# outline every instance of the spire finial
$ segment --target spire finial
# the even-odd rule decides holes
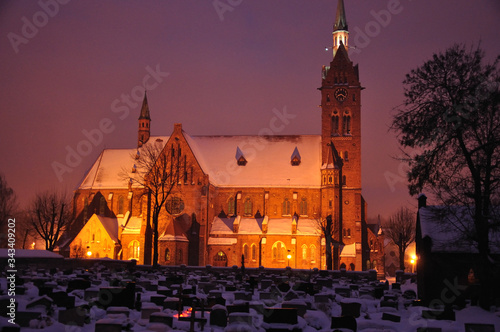
[[[346,51],[348,50],[348,27],[345,13],[344,2],[343,0],[338,0],[337,10],[336,17],[333,29],[333,55],[335,58],[335,55],[340,46],[343,45]]]

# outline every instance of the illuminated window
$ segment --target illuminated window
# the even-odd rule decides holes
[[[225,262],[227,261],[227,257],[225,253],[223,251],[219,251],[216,255],[215,257],[215,261],[221,262]]]
[[[273,260],[278,261],[284,261],[286,256],[286,247],[284,243],[280,241],[278,241],[273,244],[272,249]]]
[[[134,259],[138,260],[139,259],[140,251],[140,245],[139,241],[135,240],[131,241],[128,247],[129,249],[129,259]]]
[[[311,245],[310,248],[310,257],[311,263],[315,263],[316,253],[316,249],[315,245]]]
[[[307,260],[307,245],[303,244],[301,248],[302,248],[302,258],[303,260]]]
[[[167,248],[165,250],[165,261],[168,261],[166,262],[170,261],[170,250],[171,249]]]

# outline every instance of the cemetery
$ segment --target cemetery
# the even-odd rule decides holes
[[[85,260],[65,259],[63,263],[44,263],[42,258],[37,265],[32,259],[19,266],[15,281],[15,306],[11,305],[7,281],[7,269],[3,269],[0,285],[0,331],[185,331],[377,331],[475,331],[500,331],[500,312],[494,308],[489,312],[472,305],[457,294],[456,301],[450,302],[450,293],[444,293],[428,307],[423,306],[417,295],[416,275],[399,272],[394,282],[377,280],[377,271],[340,271],[256,268],[218,267],[163,266],[157,269],[139,265],[132,261],[118,263],[109,259]],[[9,322],[11,312],[15,312],[15,325]]]

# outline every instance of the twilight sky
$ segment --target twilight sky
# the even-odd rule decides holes
[[[332,53],[324,48],[332,45],[331,34],[338,0],[267,0],[143,1],[12,0],[0,2],[0,98],[1,148],[0,169],[24,206],[36,192],[51,189],[70,192],[74,190],[103,148],[129,148],[137,146],[137,124],[143,92],[146,85],[152,120],[152,135],[170,135],[174,123],[180,123],[189,135],[220,135],[257,134],[269,125],[275,109],[295,115],[279,134],[320,134],[320,104],[321,66],[330,64]],[[350,59],[360,67],[360,80],[365,89],[362,95],[362,170],[363,194],[368,203],[368,216],[389,216],[401,205],[415,206],[415,199],[409,196],[404,177],[405,166],[394,159],[399,153],[395,134],[388,131],[392,109],[403,101],[402,82],[406,73],[455,43],[480,43],[490,60],[500,53],[500,2],[496,0],[345,0],[346,13],[350,34]],[[57,175],[53,168],[55,162],[66,166],[66,172]],[[68,158],[69,151],[79,150],[78,157]]]

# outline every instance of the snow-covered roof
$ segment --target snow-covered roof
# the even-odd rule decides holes
[[[189,242],[189,241],[186,235],[179,224],[174,220],[169,220],[166,227],[165,231],[160,235],[159,240],[162,241],[168,241],[185,242]]]
[[[320,181],[321,153],[321,137],[316,135],[264,136],[193,136],[183,133],[203,171],[209,175],[210,180],[214,185],[226,187],[285,187],[289,186],[298,187],[320,187]],[[290,157],[296,149],[300,152],[300,165],[294,167],[291,163]],[[247,162],[245,166],[239,166],[234,154],[244,156]]]
[[[122,233],[123,234],[140,234],[142,219],[141,217],[130,217],[126,223],[126,225],[122,220],[120,224],[124,226]],[[125,218],[122,219],[126,219],[126,216]]]
[[[431,252],[478,253],[477,244],[470,238],[474,235],[473,212],[473,208],[458,206],[453,207],[435,206],[428,206],[419,208],[420,228],[422,238],[429,237],[432,241]],[[492,229],[490,233],[490,252],[500,254],[500,232],[496,231]]]
[[[356,245],[354,242],[353,244],[349,244],[344,246],[340,254],[340,257],[356,257]]]
[[[101,223],[111,238],[115,243],[119,243],[118,234],[118,226],[119,222],[117,218],[105,217],[95,214],[90,218],[97,218]]]
[[[142,148],[124,149],[104,149],[99,156],[79,186],[79,189],[127,189],[129,184],[129,183],[124,174],[131,171],[135,164],[134,161],[134,157],[139,154],[140,156]],[[147,144],[160,144],[165,145],[168,139],[168,136],[151,136]]]

